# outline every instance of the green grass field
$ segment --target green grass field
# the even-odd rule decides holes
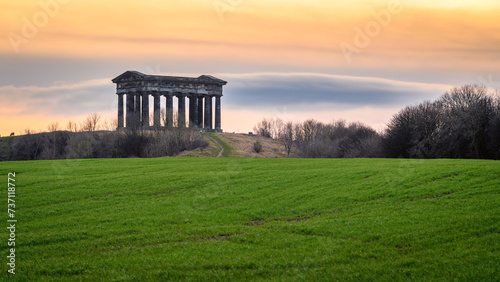
[[[7,173],[16,171],[16,280],[34,281],[46,278],[57,280],[230,280],[409,280],[500,280],[500,162],[474,160],[303,159],[183,158],[159,158],[155,159],[118,159],[11,162],[0,163],[0,170],[4,180],[1,247],[3,268],[0,279],[14,278],[8,273],[7,184]]]

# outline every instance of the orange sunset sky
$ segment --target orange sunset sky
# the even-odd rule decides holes
[[[350,121],[360,121],[381,131],[394,113],[404,106],[439,97],[453,86],[468,84],[483,84],[491,89],[500,88],[500,2],[496,0],[429,1],[425,0],[347,1],[317,0],[302,1],[290,0],[143,0],[139,1],[53,0],[30,1],[0,0],[1,65],[0,70],[0,133],[3,137],[11,132],[21,134],[28,128],[38,131],[46,130],[49,124],[57,121],[63,130],[69,120],[80,121],[90,113],[100,113],[106,119],[116,118],[117,97],[111,79],[128,70],[134,70],[149,74],[193,76],[209,74],[228,81],[222,101],[222,126],[225,131],[248,132],[264,117],[278,117],[285,120],[300,121],[311,118],[326,122],[341,118]]]

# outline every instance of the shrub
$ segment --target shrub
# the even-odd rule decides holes
[[[263,147],[260,141],[258,139],[255,143],[254,141],[253,148],[256,153],[258,153],[262,152],[263,148]]]

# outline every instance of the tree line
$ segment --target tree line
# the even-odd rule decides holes
[[[76,159],[89,158],[115,158],[175,156],[183,151],[207,147],[208,143],[200,133],[184,129],[173,128],[166,130],[155,128],[151,130],[144,130],[139,127],[134,127],[121,131],[98,130],[104,127],[100,122],[100,114],[91,114],[80,124],[69,121],[66,130],[60,130],[57,122],[48,126],[48,132],[37,133],[27,129],[24,134],[13,138],[9,137],[10,145],[5,137],[0,143],[0,161],[18,160]]]
[[[255,134],[279,140],[288,156],[315,158],[372,158],[376,157],[399,158],[457,158],[500,159],[500,96],[489,92],[485,87],[476,85],[466,85],[452,89],[434,101],[425,101],[419,104],[405,107],[392,117],[385,130],[380,132],[358,122],[335,121],[328,124],[313,120],[308,120],[299,123],[287,122],[277,119],[264,119],[254,127]],[[208,143],[200,133],[184,129],[172,128],[168,130],[157,128],[146,130],[134,126],[122,131],[107,131],[99,129],[116,129],[116,122],[102,122],[99,114],[91,114],[81,123],[68,122],[65,130],[61,130],[58,123],[49,124],[48,132],[36,133],[28,129],[23,136],[0,138],[0,160],[22,160],[94,158],[158,157],[178,155],[181,151],[207,147]],[[256,141],[253,148],[257,152],[262,151],[262,145]],[[165,120],[166,114],[162,112],[162,121]]]
[[[285,122],[279,119],[264,119],[254,127],[255,134],[280,140],[287,155],[292,155],[300,157],[321,158],[385,157],[390,158],[455,158],[500,159],[500,100],[499,96],[489,92],[485,87],[476,85],[466,85],[461,87],[455,87],[434,101],[425,101],[419,104],[406,107],[394,115],[383,132],[377,132],[371,128],[358,122],[352,123],[337,121],[327,124],[312,120],[299,123]]]

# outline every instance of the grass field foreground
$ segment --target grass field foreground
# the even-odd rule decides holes
[[[313,159],[201,158],[159,158],[155,159],[109,159],[9,162],[0,163],[0,170],[7,187],[7,173],[16,171],[16,279],[28,281],[49,278],[55,280],[155,280],[178,279],[211,280],[243,279],[282,280],[331,280],[450,279],[499,280],[500,273],[500,162],[475,160]],[[7,214],[3,213],[4,231],[2,280],[9,278],[7,262],[8,248]]]

